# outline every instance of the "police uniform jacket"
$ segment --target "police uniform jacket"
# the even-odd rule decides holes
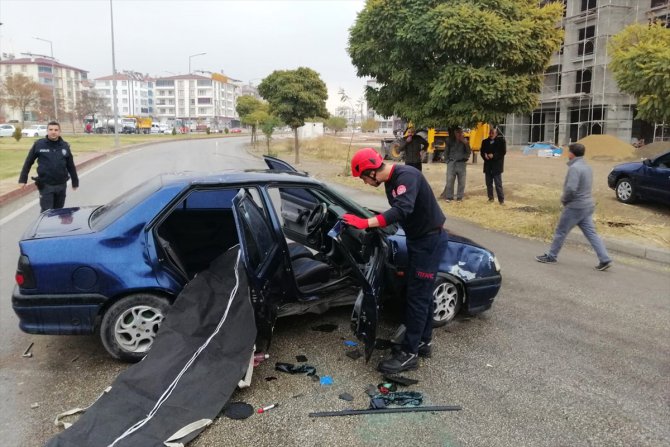
[[[74,188],[79,187],[79,181],[73,159],[69,144],[60,137],[55,141],[45,138],[39,140],[34,143],[24,163],[19,179],[19,183],[27,183],[29,171],[36,159],[38,163],[36,181],[49,185],[58,185],[66,183],[70,177]]]

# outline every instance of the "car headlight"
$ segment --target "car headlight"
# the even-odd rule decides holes
[[[497,272],[500,272],[501,270],[501,266],[496,256],[493,256],[493,262],[495,266]]]

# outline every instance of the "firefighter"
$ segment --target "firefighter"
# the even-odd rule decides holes
[[[405,231],[408,256],[406,312],[404,316],[406,329],[405,336],[399,349],[392,350],[391,356],[380,362],[377,369],[384,373],[391,374],[418,368],[418,356],[431,357],[432,325],[434,308],[433,291],[440,258],[447,248],[447,236],[443,226],[446,219],[437,202],[430,186],[424,176],[418,170],[402,165],[386,165],[381,156],[373,148],[363,148],[356,152],[351,161],[352,176],[361,178],[368,186],[379,187],[383,182],[390,208],[383,213],[371,218],[363,218],[350,214],[345,214],[342,219],[346,224],[359,229],[382,227],[396,223],[400,224]]]

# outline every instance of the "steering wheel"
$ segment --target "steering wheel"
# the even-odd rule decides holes
[[[326,203],[321,203],[314,208],[310,213],[308,217],[305,225],[305,229],[308,234],[313,233],[321,224],[324,220],[327,215],[328,209]]]

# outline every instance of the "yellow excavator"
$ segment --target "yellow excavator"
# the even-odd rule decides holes
[[[419,129],[416,133],[424,138],[428,143],[428,148],[424,156],[423,162],[427,163],[436,162],[444,162],[444,152],[447,146],[447,142],[449,135],[447,128],[428,128],[426,129]],[[414,127],[410,122],[404,131],[398,130],[394,132],[396,138],[386,138],[381,140],[382,154],[385,159],[400,161],[404,158],[400,150],[400,146],[403,140],[407,135],[407,130]],[[481,148],[481,143],[488,135],[490,127],[487,123],[480,123],[473,129],[464,129],[464,136],[469,139],[470,146],[473,152],[473,162],[477,161],[477,153]]]

